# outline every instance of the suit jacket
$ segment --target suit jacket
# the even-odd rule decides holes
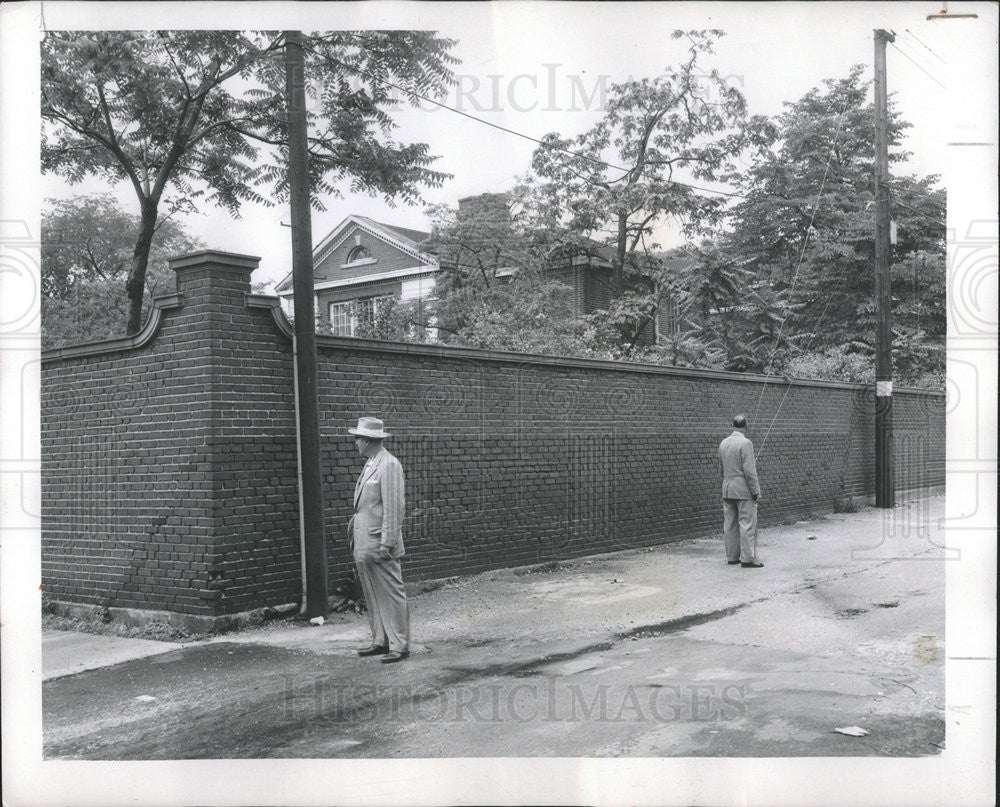
[[[351,535],[354,557],[359,558],[378,558],[380,547],[388,547],[393,558],[400,558],[404,553],[402,523],[405,507],[403,470],[397,458],[383,448],[376,455],[370,458],[357,482],[354,495],[354,514],[351,524]]]
[[[735,430],[721,442],[719,448],[720,470],[722,478],[722,499],[749,499],[760,495],[760,487],[757,475],[753,443],[739,430]]]

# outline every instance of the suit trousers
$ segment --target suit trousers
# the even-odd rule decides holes
[[[372,636],[372,645],[387,646],[393,651],[409,651],[409,611],[401,574],[401,565],[398,559],[384,560],[376,558],[355,558],[359,580],[364,594]]]
[[[745,563],[756,561],[757,503],[751,499],[732,499],[724,498],[723,502],[724,518],[724,536],[727,559],[732,562],[738,560]]]

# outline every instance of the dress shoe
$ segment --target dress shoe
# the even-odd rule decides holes
[[[738,560],[730,560],[726,562],[729,564],[727,565],[735,565],[740,563],[740,561]]]
[[[373,645],[364,649],[357,651],[357,655],[363,657],[381,655],[389,653],[389,648],[386,646]]]
[[[398,662],[408,658],[409,655],[409,651],[390,651],[381,660],[380,658],[381,663],[386,664]]]
[[[762,568],[765,564],[755,561],[753,562],[742,562],[741,565],[742,568]]]

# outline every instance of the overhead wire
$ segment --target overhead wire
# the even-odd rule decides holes
[[[348,64],[334,57],[317,53],[314,49],[306,48],[316,55],[333,62],[348,70],[407,94],[415,98],[503,132],[528,140],[551,150],[557,151],[615,170],[627,173],[631,170],[598,158],[558,146],[535,137],[471,114],[404,87],[356,66]],[[675,180],[663,180],[669,184],[724,196],[748,200],[787,203],[792,201],[782,196],[762,195],[751,196],[747,193],[715,189]],[[841,125],[845,109],[841,113],[838,127]],[[589,180],[587,184],[595,184]],[[921,66],[914,61],[915,66]],[[934,77],[928,74],[935,81]]]
[[[830,148],[824,172],[816,198],[813,204],[810,219],[792,280],[789,289],[789,293],[794,288],[813,229],[813,225],[826,182],[847,109],[848,103],[846,99],[840,114],[837,127]],[[780,341],[790,309],[787,309],[783,318],[775,341],[775,345],[768,359],[768,363],[766,367],[765,378],[754,415],[754,424],[760,408],[775,355],[780,345]],[[778,408],[775,412],[768,430],[768,435],[780,410],[780,403]]]
[[[791,286],[793,287],[799,271],[799,267],[807,245],[810,234],[812,230],[812,225],[816,210],[818,206],[818,201],[822,194],[822,189],[825,183],[827,174],[830,162],[828,158],[827,168],[820,186],[820,190],[817,196],[817,203],[814,205],[812,217],[806,232],[806,237],[793,280]],[[764,384],[761,389],[761,394],[758,401],[757,410],[755,410],[754,423],[759,410],[770,373],[771,363],[780,343],[780,337],[783,331],[784,323],[788,315],[787,310],[776,340],[774,349],[768,361]],[[780,412],[780,410],[791,386],[791,381],[789,380],[786,386],[786,390],[777,407],[762,441],[758,452],[758,456],[762,453],[765,445]],[[894,198],[894,203],[906,208],[919,215],[930,220],[938,223],[942,223],[942,219],[930,216]],[[827,299],[826,303],[817,320],[817,327],[822,320],[832,300],[832,293]],[[929,198],[930,194],[920,192],[912,189],[913,193]],[[838,277],[835,289],[839,286],[841,277]],[[896,190],[891,187],[891,183],[886,183],[892,192]],[[831,147],[831,159],[833,152],[833,147]],[[834,145],[837,139],[835,135]]]
[[[893,31],[892,33],[896,35],[895,43],[899,46],[903,46],[908,55],[933,74],[937,70],[938,70],[944,62],[932,60],[925,52],[926,48],[923,44],[911,36],[908,37],[903,34],[897,34]]]
[[[844,277],[843,273],[838,275],[833,288],[826,296],[826,302],[821,312],[814,325],[813,332],[813,339],[810,343],[810,347],[815,341],[821,324],[829,307],[835,296]],[[763,438],[759,450],[755,453],[758,457],[762,454],[768,438],[782,406],[791,388],[791,380],[785,386],[785,390],[780,401],[770,424]]]
[[[913,58],[904,51],[898,47],[893,42],[889,42],[890,46],[905,57],[909,61],[943,89],[947,89],[945,85],[935,77],[927,70],[922,66]]]
[[[924,198],[932,198],[942,191],[927,191],[919,190],[911,185],[906,187],[897,187],[896,189],[916,196],[920,196]],[[883,183],[892,190],[899,184],[895,181],[891,180],[887,180]]]
[[[891,196],[891,200],[892,204],[902,207],[930,221],[940,224],[946,224],[946,217],[938,217],[929,215],[915,208],[900,201],[897,197]]]
[[[566,154],[604,167],[623,172],[623,177],[633,170],[609,162],[605,160],[568,149],[542,140],[538,138],[482,118],[429,97],[408,88],[403,87],[391,81],[356,66],[347,64],[341,60],[322,54],[316,54],[349,70],[428,103],[503,132],[528,140],[548,149]],[[737,192],[714,189],[675,180],[662,180],[668,184],[729,197],[750,198]],[[599,184],[585,179],[590,184]]]
[[[937,58],[943,64],[947,65],[947,63],[944,59],[928,46],[920,39],[909,29],[904,29],[909,36],[915,40],[929,52]]]
[[[546,148],[627,174],[631,170],[598,158],[558,146],[530,135],[490,121],[449,105],[383,78],[357,66],[348,64],[339,59],[307,48],[316,55],[339,65],[345,69],[397,90],[425,102],[498,130],[535,143]],[[759,202],[771,202],[787,204],[792,201],[785,197],[766,194],[760,195],[715,189],[676,180],[662,180],[668,184],[728,197]],[[598,186],[601,184],[584,177],[580,178],[588,184]],[[842,123],[845,109],[841,113],[838,128]]]
[[[598,165],[628,174],[631,170],[598,158],[568,149],[485,119],[448,105],[360,68],[330,56],[315,54],[338,64],[345,69],[366,77],[418,99],[495,129],[535,143],[543,147]],[[812,207],[811,215],[790,288],[794,288],[811,235],[815,218],[827,179],[847,108],[847,101],[840,112],[837,125],[818,193]],[[669,184],[733,198],[749,199],[754,198],[758,201],[775,201],[787,203],[788,199],[772,196],[754,197],[741,193],[714,189],[674,180],[663,180]],[[765,379],[754,415],[755,423],[771,371],[771,367],[790,311],[786,311],[779,328],[774,347],[768,361]],[[772,418],[760,448],[762,452],[790,387],[790,382]],[[890,44],[907,59],[943,88],[946,87],[899,47]],[[817,321],[817,326],[823,319],[832,299],[828,297]],[[932,218],[912,208],[907,208],[927,218]],[[925,47],[911,32],[906,31]],[[599,184],[584,178],[589,184]],[[902,206],[907,206],[897,201]]]
[[[532,136],[489,121],[426,96],[352,65],[348,65],[332,57],[325,57],[347,69],[421,100],[509,134],[534,142],[546,148],[556,151],[616,170],[628,173],[629,169],[549,143]],[[816,199],[813,204],[809,224],[790,287],[794,288],[809,241],[821,197],[829,174],[829,170],[847,109],[847,101],[838,116],[838,122]],[[754,423],[759,412],[775,353],[776,354],[789,312],[786,311],[779,328],[774,347],[768,361],[765,379],[754,415]],[[671,184],[726,196],[750,199],[749,195],[712,189],[672,180],[666,180]],[[779,413],[788,389],[773,416],[761,445],[762,451]],[[780,197],[766,197],[770,201],[789,202]],[[824,316],[830,302],[829,298],[819,318]],[[584,178],[590,184],[595,184]]]

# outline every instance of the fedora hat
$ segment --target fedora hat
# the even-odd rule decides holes
[[[348,428],[349,434],[376,439],[382,439],[392,436],[384,430],[384,424],[382,420],[374,417],[360,417],[356,428]]]

